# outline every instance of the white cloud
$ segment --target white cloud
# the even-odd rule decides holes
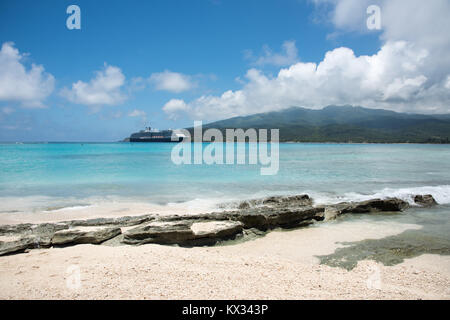
[[[71,89],[64,88],[61,93],[65,97],[72,102],[96,108],[106,105],[116,105],[121,103],[127,99],[126,95],[121,91],[125,83],[125,77],[120,68],[113,66],[105,65],[103,70],[96,72],[94,77],[87,83],[80,80],[73,84]]]
[[[18,102],[25,107],[44,107],[43,100],[51,94],[54,88],[54,77],[50,74],[46,73],[43,66],[32,64],[29,70],[22,64],[25,54],[20,54],[18,50],[14,48],[14,44],[7,42],[2,45],[0,52],[0,100],[5,101],[11,101]]]
[[[150,76],[149,81],[155,86],[156,90],[169,91],[169,92],[178,93],[190,90],[198,85],[193,81],[191,76],[185,75],[181,73],[173,72],[167,70],[160,73],[154,73]]]
[[[147,115],[145,111],[140,110],[136,109],[135,109],[129,113],[128,116],[131,117],[146,117],[146,115]]]
[[[450,38],[445,31],[450,29],[450,19],[448,19],[450,11],[450,2],[447,0],[429,0],[429,1],[417,0],[312,0],[319,8],[322,4],[326,4],[331,8],[329,15],[334,26],[342,31],[353,31],[368,32],[366,25],[366,21],[368,17],[366,10],[369,5],[378,5],[381,9],[381,22],[382,30],[381,39],[385,41],[408,41],[428,50],[434,56],[431,60],[437,61],[433,66],[435,69],[439,69],[442,61],[450,65],[450,56],[447,54],[450,49]]]
[[[279,66],[286,66],[294,63],[298,61],[298,51],[295,44],[295,41],[285,41],[282,46],[282,53],[274,53],[266,44],[263,48],[263,54],[259,57],[254,57],[252,51],[246,51],[245,53],[247,59],[252,60],[252,64],[256,66],[272,65]]]
[[[418,1],[389,0],[379,2],[382,7],[381,15],[383,30],[381,34],[383,44],[376,54],[356,56],[350,48],[341,47],[327,52],[320,64],[299,62],[280,70],[276,76],[272,77],[256,69],[248,70],[245,82],[240,90],[228,91],[218,96],[206,95],[189,102],[179,101],[183,108],[175,109],[164,107],[167,113],[185,111],[194,119],[213,120],[236,116],[283,109],[292,106],[301,106],[311,108],[321,108],[328,105],[352,104],[373,108],[381,108],[405,112],[432,113],[450,113],[450,87],[450,38],[446,33],[450,28],[450,3],[446,0]],[[352,15],[358,15],[356,10],[362,9],[359,0],[315,0],[320,3],[325,2],[334,5],[332,15],[337,28],[355,30],[357,22],[353,25],[345,25],[344,21]],[[361,23],[365,27],[365,20],[358,18]],[[362,17],[367,17],[364,6]]]
[[[180,112],[189,112],[191,107],[187,105],[183,100],[177,99],[171,99],[170,101],[166,103],[163,107],[163,111],[167,113],[170,119],[176,120],[178,117]]]
[[[380,5],[383,0],[312,0],[317,7],[326,6],[327,10],[332,9],[326,13],[332,24],[337,28],[347,30],[368,32],[366,21],[368,17],[366,9],[371,5]]]

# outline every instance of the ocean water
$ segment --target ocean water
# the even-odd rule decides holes
[[[389,230],[407,230],[390,237],[379,239],[368,239],[355,243],[348,243],[332,255],[321,257],[322,263],[349,268],[354,267],[357,261],[368,258],[388,264],[394,264],[423,253],[450,254],[450,145],[372,144],[279,144],[279,170],[277,175],[265,176],[260,174],[261,165],[175,165],[171,159],[171,152],[175,144],[108,143],[104,144],[76,143],[50,143],[45,144],[0,144],[0,215],[19,216],[23,213],[30,214],[51,213],[56,217],[60,214],[69,212],[73,215],[95,212],[107,213],[111,211],[125,215],[144,213],[165,208],[167,212],[185,213],[218,210],[223,209],[239,200],[260,198],[272,195],[286,195],[306,193],[313,197],[316,204],[323,204],[374,198],[399,197],[413,204],[412,196],[416,194],[432,194],[440,205],[435,208],[425,208],[415,207],[402,213],[344,216],[346,222],[380,229],[380,234]]]
[[[271,176],[260,175],[261,165],[175,165],[171,160],[171,150],[175,144],[110,143],[104,144],[50,143],[46,144],[0,144],[0,198],[46,197],[48,202],[52,199],[78,199],[77,203],[88,205],[83,199],[92,198],[112,197],[132,199],[159,204],[179,203],[191,201],[208,202],[213,206],[221,202],[280,194],[309,193],[320,203],[326,203],[344,200],[356,200],[375,197],[397,196],[406,199],[415,193],[432,193],[440,204],[450,203],[450,145],[410,145],[406,144],[392,145],[368,144],[280,144],[278,174]],[[3,207],[0,201],[0,211],[12,209]]]

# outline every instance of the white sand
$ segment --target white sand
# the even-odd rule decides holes
[[[337,246],[335,241],[353,241],[368,238],[379,238],[418,226],[382,223],[370,225],[362,223],[332,222],[321,226],[285,232],[271,232],[266,237],[231,246],[215,247],[184,248],[156,245],[110,247],[90,245],[80,245],[72,247],[35,250],[22,254],[0,257],[0,299],[7,299],[310,299],[450,299],[450,257],[427,255],[408,260],[399,265],[388,267],[369,261],[360,262],[352,271],[320,265],[314,256],[332,253]]]

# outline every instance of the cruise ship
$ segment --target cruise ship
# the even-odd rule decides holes
[[[185,138],[184,134],[177,132],[173,130],[161,130],[153,129],[150,127],[146,127],[145,130],[141,130],[140,132],[134,133],[130,136],[129,141],[132,142],[181,142]]]

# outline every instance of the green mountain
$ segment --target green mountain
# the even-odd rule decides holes
[[[408,114],[379,109],[369,109],[361,107],[345,106],[329,106],[319,110],[314,110],[297,107],[293,107],[280,111],[231,118],[203,125],[204,129],[209,128],[225,129],[239,128],[246,129],[251,128],[280,129],[280,141],[311,142],[343,142],[404,143],[450,143],[450,114],[436,115]]]

